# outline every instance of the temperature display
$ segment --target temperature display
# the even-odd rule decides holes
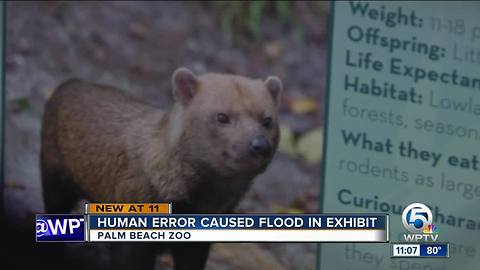
[[[448,257],[449,255],[448,248],[448,244],[420,244],[420,256],[423,257]]]

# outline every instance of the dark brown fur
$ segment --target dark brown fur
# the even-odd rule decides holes
[[[46,105],[43,119],[41,161],[44,200],[47,213],[68,213],[81,196],[96,202],[172,202],[175,213],[226,213],[233,209],[247,189],[255,176],[265,170],[278,143],[277,105],[282,83],[277,78],[271,78],[265,82],[232,75],[209,74],[197,76],[185,69],[178,69],[173,78],[175,104],[170,111],[163,111],[134,98],[115,88],[71,79],[59,86]],[[208,253],[208,243],[193,244],[175,244],[170,246],[175,260],[176,269],[203,269]],[[128,264],[152,268],[154,251],[151,246],[139,244],[141,250],[130,245],[113,245],[114,267],[128,268]],[[248,145],[252,136],[262,136],[271,143],[273,150],[271,154],[261,157],[251,154]],[[231,125],[220,125],[215,118],[219,112],[229,113],[234,120]],[[267,116],[272,118],[274,124],[269,128],[262,127],[261,122]],[[136,260],[130,259],[123,261],[126,248]]]

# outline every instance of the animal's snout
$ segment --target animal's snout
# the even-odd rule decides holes
[[[272,149],[271,146],[271,144],[269,142],[265,137],[261,136],[255,136],[250,142],[250,148],[253,153],[257,153],[262,155],[266,155],[270,153]]]

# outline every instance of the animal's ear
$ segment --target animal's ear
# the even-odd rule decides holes
[[[198,82],[196,77],[192,71],[186,68],[182,67],[176,70],[173,74],[172,78],[173,94],[175,100],[183,105],[187,105],[197,92],[198,90]]]
[[[280,104],[280,100],[283,89],[282,83],[280,79],[278,77],[274,76],[268,76],[264,83],[267,89],[270,93],[271,94],[274,101],[277,106]]]

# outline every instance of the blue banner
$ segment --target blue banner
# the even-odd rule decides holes
[[[36,215],[36,242],[83,242],[85,239],[85,223],[83,215]]]
[[[127,229],[131,228],[138,229],[318,229],[334,229],[338,230],[365,229],[386,229],[386,215],[321,215],[320,214],[314,215],[178,215],[174,214],[164,215],[89,215],[89,224],[91,229],[118,229],[122,228]]]
[[[423,257],[448,257],[449,255],[448,246],[449,248],[448,244],[422,244],[424,243],[420,244],[420,256]]]

